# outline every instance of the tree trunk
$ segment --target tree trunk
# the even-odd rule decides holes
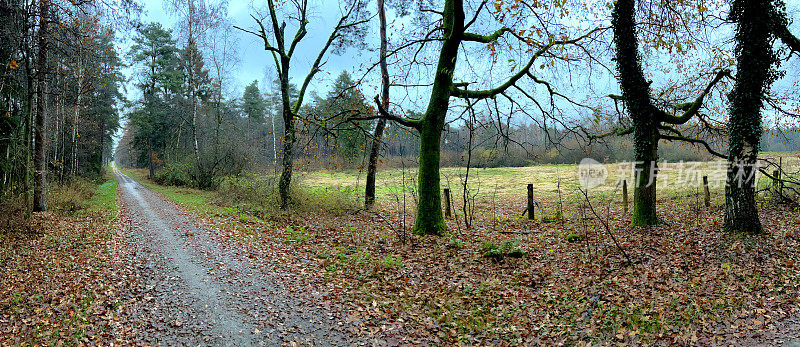
[[[284,114],[284,126],[285,132],[283,142],[282,164],[283,168],[279,183],[279,193],[281,200],[281,209],[288,209],[291,204],[291,183],[293,167],[293,148],[296,136],[294,126],[293,117],[289,109],[284,109],[284,112],[289,112]]]
[[[189,83],[192,107],[192,134],[193,148],[196,170],[199,177],[203,177],[198,144],[197,131],[197,116],[198,112],[197,97],[197,77],[195,73],[198,58],[197,55],[198,51],[194,35],[195,12],[194,1],[189,1],[188,36],[188,40],[187,45],[189,57],[189,68],[187,69],[189,74]],[[197,182],[204,186],[204,182]]]
[[[104,155],[105,137],[105,132],[106,126],[105,121],[106,120],[102,119],[99,121],[98,128],[99,133],[98,138],[98,146],[96,149],[96,154],[95,171],[99,178],[103,178]]]
[[[446,228],[442,212],[440,189],[440,150],[441,128],[423,125],[420,130],[420,150],[419,159],[418,190],[419,198],[415,223],[413,230],[414,233],[428,235],[442,235]]]
[[[77,146],[78,124],[80,110],[80,106],[82,99],[82,90],[83,76],[82,65],[80,62],[78,68],[77,89],[77,94],[72,123],[71,140],[71,175],[73,176],[77,175],[77,167],[78,163],[77,154],[78,144]]]
[[[469,182],[472,156],[474,148],[475,118],[475,112],[470,104],[469,115],[467,119],[466,126],[468,130],[467,153],[466,167],[462,187],[462,210],[466,229],[471,229],[474,213],[473,215],[474,204],[471,205],[469,193]]]
[[[419,124],[420,140],[418,191],[419,197],[416,220],[413,230],[415,234],[436,235],[442,235],[446,227],[442,213],[439,170],[440,166],[440,139],[448,109],[453,86],[453,77],[458,55],[458,49],[462,41],[464,30],[463,0],[447,0],[443,11],[444,25],[444,38],[438,59],[436,72],[429,102],[424,117]]]
[[[369,209],[373,206],[375,199],[375,186],[377,163],[380,152],[380,147],[382,142],[382,138],[386,123],[386,119],[380,118],[377,122],[373,137],[368,163],[365,193],[365,208]],[[387,52],[386,19],[385,12],[384,0],[378,0],[378,11],[380,23],[380,66],[382,86],[381,84],[381,100],[382,106],[385,110],[389,110],[389,80],[388,69],[386,60]]]
[[[199,173],[200,171],[200,159],[198,143],[197,130],[197,104],[196,99],[194,91],[192,93],[192,109],[193,107],[192,116],[192,127],[193,145],[193,149],[194,157],[196,165]]]
[[[365,208],[369,209],[374,205],[375,199],[375,189],[377,164],[380,153],[380,149],[382,142],[382,138],[386,123],[386,119],[379,119],[376,126],[373,136],[374,137],[369,156],[366,180],[365,195]]]
[[[271,115],[271,122],[272,144],[273,156],[272,160],[273,168],[277,166],[277,144],[275,128],[275,114]]]
[[[635,131],[634,136],[636,146],[635,150],[636,170],[637,175],[634,190],[634,205],[632,217],[632,224],[636,226],[646,226],[658,224],[658,219],[656,209],[656,200],[657,196],[656,185],[657,165],[658,133],[657,128],[653,127],[649,129],[641,129],[641,131]]]
[[[758,148],[751,142],[746,142],[742,147],[742,142],[735,144],[731,141],[731,158],[737,158],[732,160],[729,159],[726,189],[725,194],[724,223],[724,229],[729,232],[739,232],[760,233],[762,229],[755,200],[755,176],[757,172],[757,150],[742,150],[734,155],[733,147],[741,147]],[[731,121],[735,120],[731,116]]]
[[[282,172],[279,183],[280,207],[284,210],[288,209],[292,206],[291,195],[291,183],[293,167],[293,152],[296,136],[294,125],[295,113],[291,105],[289,81],[289,71],[290,61],[289,57],[284,55],[281,59],[279,82],[280,82],[281,96],[282,116],[284,124],[284,131],[282,161]],[[294,104],[299,108],[300,96],[298,96],[298,101]]]
[[[26,149],[25,160],[24,186],[25,196],[25,202],[26,214],[30,212],[29,207],[32,200],[32,191],[31,186],[33,169],[32,160],[32,153],[34,150],[32,143],[34,128],[33,124],[34,120],[34,106],[33,102],[35,93],[33,83],[34,78],[31,66],[31,57],[27,53],[25,57],[27,82],[26,85],[26,105],[25,109],[26,115],[25,144]]]
[[[152,148],[152,143],[150,140],[148,143],[148,147],[149,167],[149,177],[151,180],[154,176],[155,167],[154,164],[154,152]]]
[[[729,152],[724,214],[724,229],[729,232],[741,232],[758,233],[762,231],[755,200],[755,176],[757,172],[757,159],[762,131],[761,112],[764,97],[773,77],[770,71],[776,59],[772,50],[772,36],[770,24],[773,20],[772,16],[774,9],[771,2],[747,0],[736,0],[732,5],[730,18],[738,24],[736,33],[737,73],[735,84],[728,96],[730,103],[730,116],[728,124],[729,142]]]
[[[45,144],[46,122],[47,117],[45,103],[46,94],[47,52],[48,18],[47,20],[49,9],[49,0],[40,0],[40,18],[39,16],[40,27],[38,33],[38,45],[39,50],[37,54],[37,93],[34,142],[35,147],[34,162],[34,194],[33,209],[35,212],[46,211],[47,207],[46,192],[47,192],[46,179],[46,159]]]

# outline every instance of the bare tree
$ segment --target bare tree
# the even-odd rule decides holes
[[[365,33],[360,26],[368,21],[369,14],[365,9],[366,5],[364,0],[351,0],[346,4],[342,15],[315,59],[305,77],[295,100],[291,100],[290,95],[289,78],[292,59],[299,44],[307,34],[307,27],[310,22],[308,16],[308,0],[291,1],[293,15],[288,17],[297,25],[297,30],[294,36],[290,38],[285,34],[286,22],[279,19],[277,6],[273,0],[268,0],[269,20],[265,26],[265,20],[252,16],[259,27],[258,31],[253,31],[237,28],[255,35],[263,40],[265,49],[272,56],[279,80],[281,97],[280,101],[284,126],[283,150],[282,163],[283,168],[279,183],[279,191],[282,209],[288,209],[291,204],[290,189],[293,169],[294,149],[297,135],[295,125],[295,121],[303,103],[305,94],[310,83],[325,63],[325,57],[330,47],[341,48],[356,41],[355,36],[363,36]]]
[[[590,138],[597,138],[609,135],[624,135],[633,133],[635,148],[636,172],[636,181],[634,187],[634,205],[632,223],[638,226],[653,225],[659,223],[656,211],[656,181],[658,154],[658,143],[662,139],[704,144],[709,151],[720,156],[705,141],[684,136],[676,127],[697,118],[706,98],[714,86],[730,73],[727,69],[722,69],[716,72],[714,77],[694,101],[675,107],[683,112],[677,116],[665,111],[654,103],[650,90],[650,83],[646,80],[641,64],[635,18],[636,8],[634,0],[619,0],[614,5],[612,20],[618,77],[623,96],[611,96],[624,102],[631,117],[632,127],[618,128],[607,134],[591,135]]]
[[[386,119],[380,118],[377,122],[374,132],[368,162],[365,192],[365,209],[371,208],[375,200],[375,184],[377,165],[383,134],[386,124]],[[377,0],[379,22],[380,44],[380,54],[381,92],[381,97],[380,101],[384,109],[389,109],[389,93],[390,83],[387,64],[387,50],[388,42],[386,32],[387,21],[385,11],[385,0]]]

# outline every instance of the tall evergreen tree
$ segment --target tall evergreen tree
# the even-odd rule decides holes
[[[368,114],[373,111],[347,71],[343,71],[336,79],[332,88],[328,93],[321,106],[322,116],[328,124],[332,124],[336,148],[339,155],[351,159],[362,154],[365,147],[367,138],[366,133],[371,126],[371,122],[360,120],[352,120],[361,115]]]
[[[242,111],[250,123],[259,124],[264,123],[265,119],[267,105],[258,87],[258,81],[254,80],[251,84],[246,87],[242,96],[241,103],[241,107]]]
[[[171,124],[166,123],[171,119],[169,107],[165,100],[179,92],[181,83],[181,71],[178,65],[178,52],[170,30],[165,30],[159,23],[151,23],[139,30],[138,34],[134,39],[134,45],[131,49],[131,55],[134,62],[140,64],[142,68],[142,78],[138,85],[142,91],[143,97],[139,108],[131,114],[131,119],[135,133],[134,140],[134,146],[146,153],[150,176],[154,176],[157,157],[165,151],[167,133],[164,129],[171,129]]]

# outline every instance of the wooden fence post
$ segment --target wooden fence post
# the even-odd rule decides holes
[[[534,204],[533,195],[533,184],[528,184],[527,187],[527,199],[528,219],[530,220],[534,220],[535,218]]]
[[[773,182],[772,197],[773,203],[777,205],[781,202],[782,198],[782,191],[781,170],[773,170]]]
[[[451,196],[449,187],[444,189],[445,207],[445,217],[447,218],[451,218]]]
[[[623,180],[623,201],[624,213],[627,214],[628,212],[628,193],[627,180]]]
[[[780,181],[779,184],[779,194],[781,202],[783,202],[783,196],[782,194],[784,190],[784,181],[779,177]],[[778,168],[779,172],[779,176],[782,171],[782,157],[779,157],[779,164]]]
[[[708,182],[708,176],[703,176],[704,196],[704,204],[706,208],[710,207],[710,194]]]

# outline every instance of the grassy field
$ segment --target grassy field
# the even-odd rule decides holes
[[[486,209],[498,200],[509,201],[523,209],[527,196],[526,184],[534,184],[534,198],[540,205],[551,206],[558,202],[574,204],[583,200],[578,179],[578,165],[539,165],[528,167],[498,168],[472,168],[469,173],[469,194],[474,195],[478,205]],[[702,201],[702,176],[708,176],[712,204],[719,206],[723,203],[727,164],[724,160],[708,162],[688,162],[660,164],[657,185],[659,199],[664,201],[694,199],[689,203],[698,204]],[[377,198],[387,210],[397,208],[396,204],[406,198],[407,203],[413,204],[416,188],[416,169],[391,169],[380,171],[377,177],[376,188]],[[335,190],[354,194],[356,198],[361,198],[365,177],[364,173],[357,171],[319,171],[299,173],[299,183],[316,191]],[[622,180],[627,180],[629,196],[632,202],[633,184],[633,171],[630,164],[603,164],[608,174],[604,184],[591,188],[588,193],[593,198],[622,203]],[[466,172],[465,168],[442,168],[442,188],[450,188],[456,204],[463,200],[463,182]],[[775,159],[782,156],[784,170],[796,173],[800,168],[800,153],[764,153],[762,157]],[[767,188],[773,183],[767,176],[759,175],[759,189]]]
[[[529,167],[474,168],[469,171],[468,197],[474,204],[476,213],[488,216],[495,220],[521,219],[527,200],[527,184],[533,184],[537,220],[551,219],[559,215],[568,218],[583,218],[586,214],[585,203],[578,177],[579,165],[538,165]],[[147,180],[147,171],[142,169],[124,169],[125,173],[197,213],[204,215],[231,215],[243,218],[250,214],[260,215],[269,211],[275,212],[278,201],[275,185],[277,175],[246,175],[230,181],[217,192],[205,191],[188,188],[164,187]],[[727,169],[725,160],[707,162],[660,163],[657,185],[659,205],[679,205],[683,212],[698,215],[704,210],[702,176],[708,176],[711,208],[720,209],[724,202],[724,189]],[[328,171],[296,172],[293,193],[299,211],[341,212],[358,210],[363,204],[364,173],[356,170],[342,171]],[[412,222],[416,196],[416,169],[386,169],[378,172],[376,186],[378,209],[384,213],[397,213],[408,215],[402,225]],[[604,183],[588,190],[591,204],[603,207],[607,213],[621,213],[623,209],[622,179],[628,182],[629,205],[633,203],[633,187],[634,171],[631,163],[602,165],[608,174]],[[448,167],[441,170],[441,188],[451,188],[455,218],[450,223],[460,223],[463,218],[464,198],[463,183],[466,169]],[[800,172],[800,153],[765,153],[762,157],[777,161],[780,156],[785,172]],[[758,188],[764,190],[759,195],[762,202],[767,202],[770,197],[768,189],[773,183],[768,177],[759,174]]]

